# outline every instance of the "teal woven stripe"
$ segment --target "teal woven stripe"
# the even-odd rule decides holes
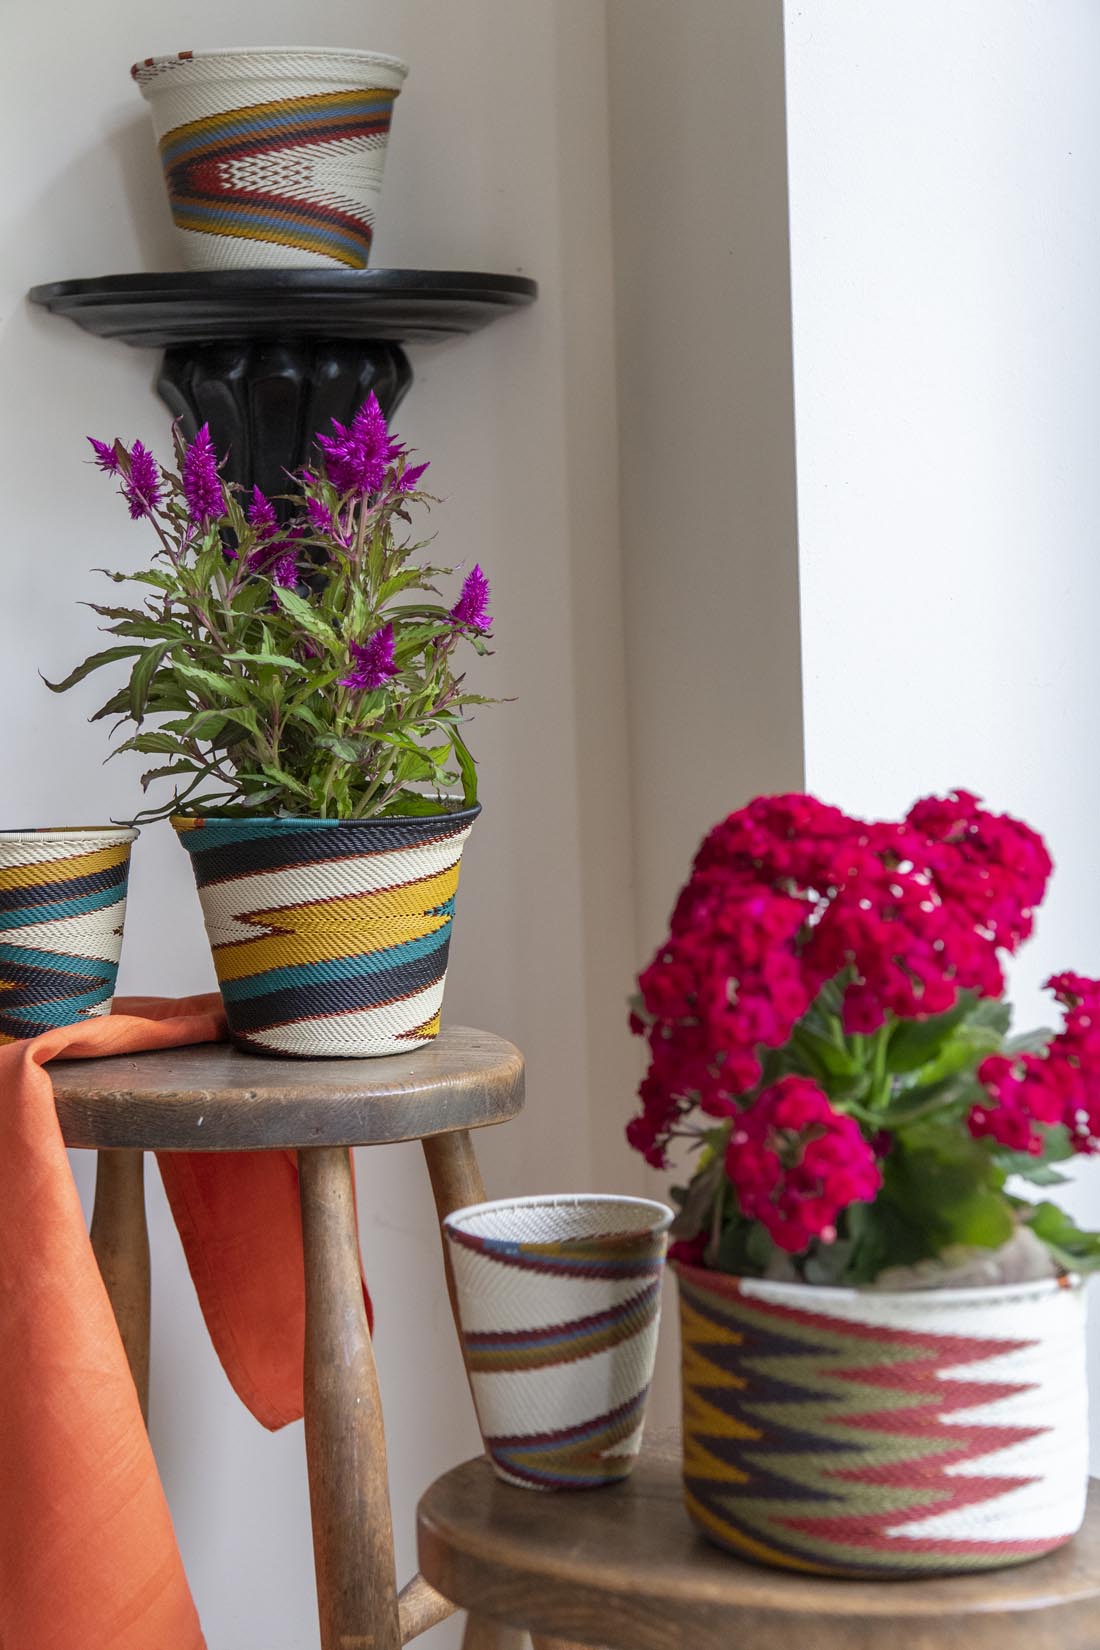
[[[109,964],[102,959],[78,956],[67,952],[39,950],[9,943],[0,939],[0,963],[17,964],[95,977],[101,976]]]
[[[30,907],[23,907],[7,912],[0,912],[0,932],[12,929],[30,928],[44,922],[64,919],[106,909],[116,905],[122,908],[125,898],[125,891],[112,886],[78,898]]]

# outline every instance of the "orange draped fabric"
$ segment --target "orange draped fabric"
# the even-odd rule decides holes
[[[215,995],[185,999],[117,999],[114,1014],[0,1048],[0,1650],[203,1650],[204,1642],[121,1341],[94,1257],[54,1108],[48,1061],[57,1058],[90,1058],[220,1040],[226,1035],[219,998]],[[273,1429],[301,1416],[305,1301],[296,1155],[277,1152],[160,1154],[160,1168],[209,1332],[230,1382],[257,1419]]]

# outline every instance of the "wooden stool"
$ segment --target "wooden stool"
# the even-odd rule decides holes
[[[417,1509],[421,1575],[441,1594],[472,1612],[466,1643],[487,1650],[510,1643],[510,1629],[529,1628],[541,1650],[569,1641],[616,1650],[1097,1650],[1100,1645],[1100,1481],[1093,1484],[1085,1528],[1069,1547],[1018,1568],[942,1580],[854,1582],[811,1577],[750,1565],[711,1546],[696,1532],[683,1510],[679,1450],[674,1438],[647,1447],[631,1478],[616,1487],[580,1492],[539,1493],[511,1487],[496,1478],[486,1460],[469,1461],[433,1483]]]
[[[392,1650],[455,1610],[418,1577],[397,1595],[383,1427],[374,1362],[360,1282],[358,1240],[348,1147],[421,1139],[439,1217],[486,1196],[468,1130],[515,1117],[523,1102],[523,1057],[510,1043],[488,1033],[450,1027],[430,1046],[395,1057],[355,1061],[299,1061],[258,1058],[218,1044],[84,1061],[58,1061],[49,1066],[62,1132],[68,1146],[96,1149],[99,1155],[91,1236],[142,1403],[147,1413],[150,1295],[150,1266],[143,1191],[143,1152],[298,1149],[306,1287],[305,1428],[322,1650]]]

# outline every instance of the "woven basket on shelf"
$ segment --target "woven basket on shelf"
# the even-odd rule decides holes
[[[263,1053],[311,1057],[362,1057],[401,1053],[429,1043],[438,1033],[461,853],[480,808],[445,815],[353,821],[327,819],[175,817],[172,822],[191,859],[231,1034],[238,1046]]]
[[[629,1197],[577,1195],[508,1199],[458,1210],[445,1219],[465,1357],[486,1449],[499,1476],[510,1483],[538,1490],[591,1488],[626,1478],[637,1459],[656,1350],[662,1272],[671,1212],[661,1204]]]
[[[326,267],[364,268],[368,261],[394,103],[408,70],[397,58],[355,50],[288,48],[184,53],[147,58],[130,70],[151,108],[170,204],[189,268]]]
[[[138,831],[114,826],[0,832],[0,1045],[110,1012],[121,952],[131,847]]]
[[[710,1539],[742,1556],[789,1569],[850,1576],[913,1576],[999,1568],[1043,1555],[1073,1537],[1084,1518],[1088,1462],[1083,1289],[1077,1277],[981,1288],[893,1293],[744,1280],[674,1262],[679,1281],[682,1328],[685,1498],[689,1514]]]

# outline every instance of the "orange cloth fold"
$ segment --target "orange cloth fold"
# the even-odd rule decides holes
[[[95,1259],[57,1120],[47,1063],[56,1058],[90,1058],[219,1040],[227,1034],[218,996],[117,999],[114,1014],[0,1048],[0,1650],[203,1650],[204,1642],[121,1341]],[[264,1426],[277,1427],[301,1416],[305,1303],[296,1155],[275,1152],[160,1154],[160,1168],[211,1339],[233,1387]]]

